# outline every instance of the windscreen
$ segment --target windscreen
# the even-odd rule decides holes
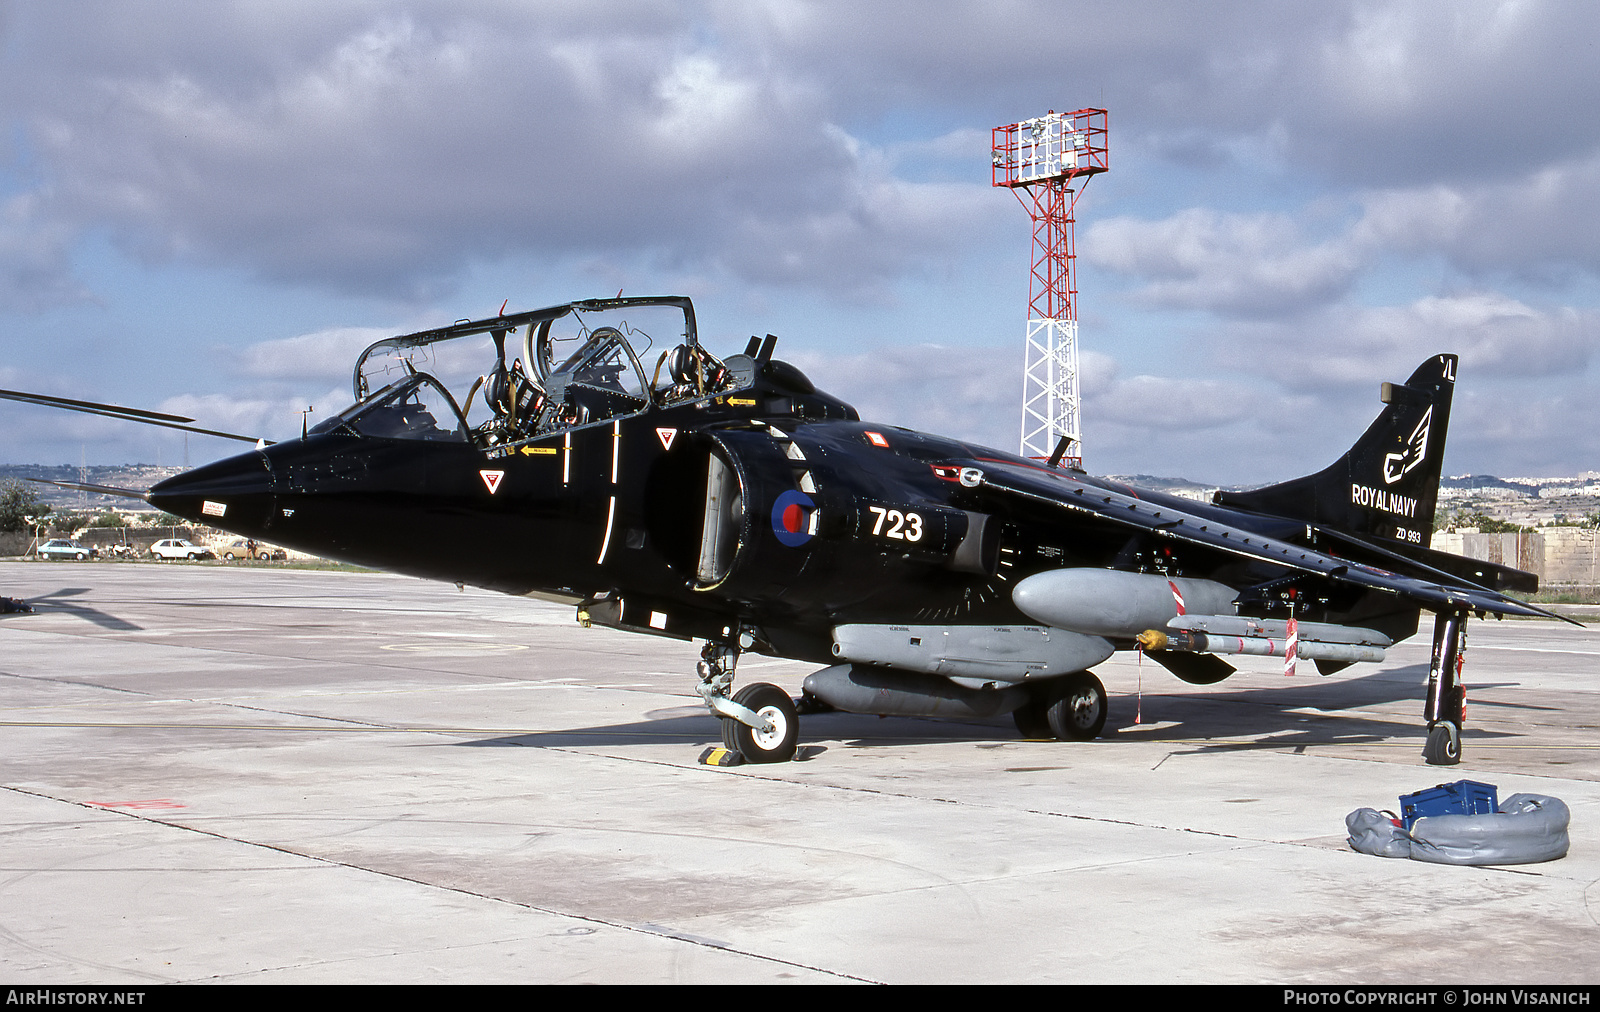
[[[430,376],[419,374],[389,386],[337,416],[318,425],[312,432],[318,433],[342,429],[356,435],[380,438],[429,441],[468,441],[466,427],[451,396]]]

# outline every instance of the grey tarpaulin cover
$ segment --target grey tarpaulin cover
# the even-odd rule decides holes
[[[1430,816],[1417,821],[1409,835],[1387,815],[1368,808],[1350,813],[1346,819],[1350,846],[1359,852],[1388,857],[1406,857],[1427,862],[1463,865],[1491,865],[1533,863],[1563,858],[1569,849],[1568,825],[1570,817],[1568,807],[1557,798],[1530,794],[1515,794],[1505,800],[1496,814]]]
[[[1392,858],[1409,858],[1411,854],[1411,841],[1403,829],[1388,814],[1369,808],[1362,808],[1350,813],[1346,818],[1349,845],[1358,852]]]

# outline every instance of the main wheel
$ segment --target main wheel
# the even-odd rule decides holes
[[[1423,753],[1426,764],[1440,766],[1451,766],[1460,764],[1461,753],[1458,727],[1450,721],[1439,721],[1430,729]]]
[[[1106,723],[1108,708],[1107,697],[1103,684],[1090,672],[1084,671],[1063,676],[1056,688],[1057,693],[1045,710],[1051,732],[1060,740],[1088,741],[1098,737]]]
[[[725,747],[738,752],[750,763],[774,763],[791,760],[795,754],[798,736],[798,716],[793,701],[783,689],[769,683],[757,683],[745,687],[733,696],[735,702],[750,709],[773,725],[771,733],[747,726],[731,718],[722,718],[722,734]]]

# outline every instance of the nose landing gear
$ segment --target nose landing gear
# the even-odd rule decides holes
[[[769,683],[757,683],[746,686],[730,698],[738,650],[729,646],[708,642],[696,667],[701,679],[697,689],[711,711],[722,718],[722,737],[725,748],[737,752],[749,763],[776,763],[790,761],[796,753],[799,720],[794,702],[782,688]]]

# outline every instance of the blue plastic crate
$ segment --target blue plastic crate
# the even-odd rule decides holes
[[[1466,780],[1450,784],[1443,784],[1399,798],[1404,829],[1409,832],[1416,820],[1425,817],[1453,814],[1475,815],[1496,813],[1498,809],[1497,786]]]

